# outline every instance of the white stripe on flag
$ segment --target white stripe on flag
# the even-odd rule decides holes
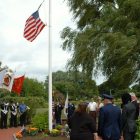
[[[7,72],[7,69],[3,69],[5,70],[0,71],[0,88],[2,88],[3,82],[4,77],[6,72]]]
[[[68,107],[68,92],[66,98],[65,103],[64,110],[64,114],[67,118],[68,111],[67,113]]]

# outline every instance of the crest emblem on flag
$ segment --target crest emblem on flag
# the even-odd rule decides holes
[[[4,71],[0,71],[0,88],[6,89],[11,92],[12,87],[15,73],[11,72],[6,69],[2,70]]]
[[[6,86],[9,86],[12,78],[10,74],[8,73],[6,73],[3,80],[3,84]]]

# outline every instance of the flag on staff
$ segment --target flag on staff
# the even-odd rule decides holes
[[[14,76],[15,74],[14,73],[9,71],[7,69],[0,72],[0,88],[6,89],[11,92],[11,91],[13,84]]]
[[[24,36],[28,41],[32,42],[39,34],[43,29],[45,26],[45,25],[41,20],[39,16],[39,14],[38,10],[32,14],[26,21],[24,31]]]
[[[65,103],[64,110],[64,114],[67,118],[68,112],[68,92],[66,98]]]
[[[12,87],[12,91],[18,94],[19,95],[20,95],[22,88],[24,80],[24,74],[23,76],[15,78],[14,79],[13,86]]]
[[[6,72],[7,72],[7,69],[4,69],[0,71],[0,88],[2,88],[3,82],[4,77]]]

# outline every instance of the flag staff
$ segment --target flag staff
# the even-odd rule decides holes
[[[48,117],[49,121],[48,119],[49,123],[49,130],[52,130],[52,41],[51,26],[51,19],[52,21],[51,16],[51,0],[49,0],[49,32],[48,39],[49,43],[48,52],[49,53],[48,56],[49,65],[48,63],[49,71],[49,82],[48,87],[49,97],[48,100],[49,98],[48,104],[49,102],[49,119]]]

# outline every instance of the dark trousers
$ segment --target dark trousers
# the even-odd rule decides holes
[[[59,115],[55,117],[56,121],[56,124],[61,124],[61,115],[60,117]]]
[[[11,112],[10,125],[10,127],[16,127],[17,125],[17,115],[13,115]]]
[[[9,116],[1,111],[1,128],[7,128],[7,116]]]
[[[103,140],[118,140],[120,139],[110,138],[103,138]]]
[[[124,140],[135,140],[135,132],[131,133],[129,132],[125,133],[127,132],[123,133]]]
[[[25,112],[21,114],[20,117],[20,126],[24,126],[23,125],[25,126],[26,124],[26,120],[27,112]]]
[[[96,124],[96,119],[97,115],[96,111],[89,111],[89,114],[94,120]]]
[[[83,133],[85,134],[80,133],[75,135],[71,134],[70,135],[70,140],[94,140],[94,135],[91,133]]]

